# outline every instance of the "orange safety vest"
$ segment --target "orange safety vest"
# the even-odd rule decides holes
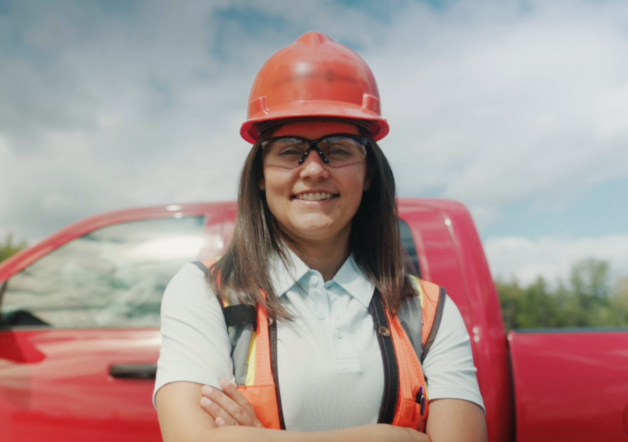
[[[422,350],[420,360],[409,336],[401,323],[399,315],[393,315],[385,305],[378,291],[374,293],[369,308],[374,324],[384,363],[385,387],[378,423],[386,423],[398,426],[413,428],[424,432],[429,412],[429,402],[426,379],[423,372],[421,363],[434,340],[439,326],[444,303],[445,293],[444,289],[432,283],[414,278],[419,292],[423,323],[421,333]],[[259,419],[266,428],[285,429],[277,376],[276,324],[268,315],[267,309],[261,305],[256,307],[239,304],[231,306],[223,297],[223,309],[228,326],[245,322],[256,322],[249,346],[247,377],[245,385],[238,385],[238,388],[254,408]],[[210,260],[203,263],[196,263],[201,269],[208,270],[216,261]]]

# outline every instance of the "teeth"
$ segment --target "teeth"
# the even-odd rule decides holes
[[[330,199],[334,196],[333,195],[329,193],[309,193],[305,194],[301,194],[296,196],[296,199],[311,201],[318,201]]]

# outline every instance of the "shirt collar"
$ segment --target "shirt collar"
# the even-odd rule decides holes
[[[310,269],[290,248],[284,245],[283,249],[286,256],[286,263],[282,260],[278,253],[274,253],[269,260],[269,273],[275,294],[280,297],[282,296],[306,274]]]
[[[281,297],[302,278],[311,270],[289,247],[285,246],[286,263],[283,262],[278,254],[273,254],[269,261],[269,271],[273,288],[277,296]],[[351,255],[330,282],[334,282],[350,295],[361,303],[366,308],[368,309],[375,287],[365,276],[355,262]]]
[[[332,279],[336,283],[354,298],[360,302],[364,307],[368,309],[371,300],[375,289],[375,287],[364,274],[354,261],[353,256],[350,256]]]

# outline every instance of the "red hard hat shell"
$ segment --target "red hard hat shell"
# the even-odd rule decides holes
[[[254,144],[259,137],[258,124],[264,122],[294,118],[321,117],[330,117],[363,120],[370,121],[372,137],[378,141],[388,134],[389,126],[386,120],[381,117],[379,92],[374,76],[365,61],[351,49],[335,42],[325,34],[312,32],[300,37],[295,43],[284,48],[276,53],[263,65],[254,82],[250,95],[247,121],[242,125],[241,134],[244,139]]]

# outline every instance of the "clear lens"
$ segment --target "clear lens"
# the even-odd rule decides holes
[[[361,161],[365,158],[366,152],[364,146],[354,139],[347,137],[334,136],[323,139],[318,143],[318,147],[330,161],[330,165],[338,164],[336,167],[350,164]]]
[[[327,164],[331,167],[341,167],[363,161],[366,156],[366,148],[359,140],[345,135],[333,135],[317,141],[312,150],[309,150],[312,143],[300,138],[292,137],[277,138],[264,147],[263,160],[266,165],[277,166],[287,168],[295,168],[300,166],[299,162],[306,154],[311,155],[313,150],[319,150],[327,160]]]

